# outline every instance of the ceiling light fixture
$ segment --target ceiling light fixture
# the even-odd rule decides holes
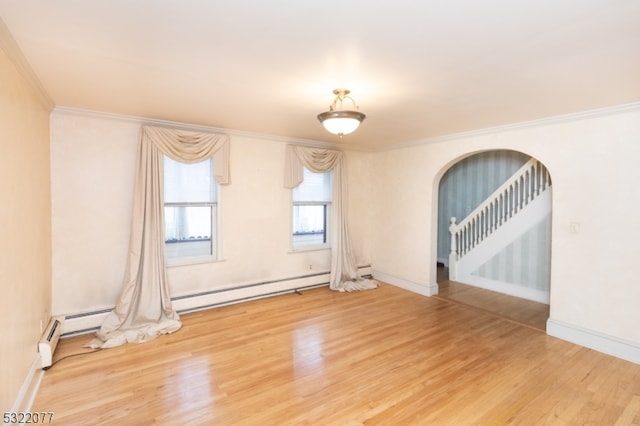
[[[337,96],[329,107],[329,111],[321,113],[317,116],[318,120],[322,123],[326,130],[333,134],[337,134],[341,139],[343,135],[349,134],[356,130],[362,121],[366,118],[365,114],[358,111],[358,107],[353,99],[349,95],[351,90],[347,89],[336,89],[332,92]],[[353,104],[353,109],[343,109],[343,101],[348,98]]]

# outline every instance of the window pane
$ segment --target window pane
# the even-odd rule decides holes
[[[304,181],[293,190],[293,202],[330,202],[332,199],[332,172],[318,173],[311,172],[306,168],[304,168]]]
[[[327,213],[328,205],[293,205],[293,247],[314,246],[326,244],[327,240],[328,217]]]
[[[165,203],[184,202],[212,202],[216,200],[216,185],[213,176],[211,159],[198,163],[188,164],[175,161],[164,155],[164,191]]]
[[[215,236],[213,230],[212,223],[215,223],[215,206],[212,205],[208,206],[165,206],[165,252],[168,259],[182,257],[215,256],[214,248]]]

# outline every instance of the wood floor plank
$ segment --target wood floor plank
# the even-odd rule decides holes
[[[307,424],[312,425],[493,424],[635,424],[640,416],[640,366],[550,337],[533,328],[449,301],[421,296],[383,283],[380,289],[344,294],[322,288],[183,315],[183,329],[141,345],[132,344],[63,359],[67,355],[81,352],[90,335],[61,340],[54,357],[55,365],[46,372],[32,410],[53,411],[55,424],[157,424],[222,425]]]
[[[624,411],[616,421],[615,426],[636,425],[640,425],[640,396],[634,396],[631,401],[627,406]]]
[[[448,280],[444,280],[438,283],[439,287],[439,292],[435,297],[469,306],[474,308],[483,310],[485,313],[495,315],[542,331],[546,331],[546,322],[549,316],[549,305],[499,293],[468,285]]]

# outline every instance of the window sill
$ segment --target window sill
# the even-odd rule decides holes
[[[316,251],[323,251],[325,250],[330,251],[332,247],[328,246],[310,246],[308,247],[294,248],[290,249],[289,254],[305,252]]]
[[[166,261],[166,267],[169,268],[185,266],[197,265],[202,264],[215,263],[224,262],[226,259],[218,259],[210,257],[201,257],[197,258],[184,259],[180,260]]]

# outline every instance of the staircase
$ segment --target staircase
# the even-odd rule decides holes
[[[545,296],[523,293],[507,283],[497,283],[482,279],[472,273],[480,267],[546,217],[551,212],[551,182],[549,174],[545,167],[534,158],[526,163],[463,220],[459,224],[453,216],[449,228],[451,239],[451,248],[449,256],[449,276],[452,280],[542,302],[548,302],[548,294]]]

